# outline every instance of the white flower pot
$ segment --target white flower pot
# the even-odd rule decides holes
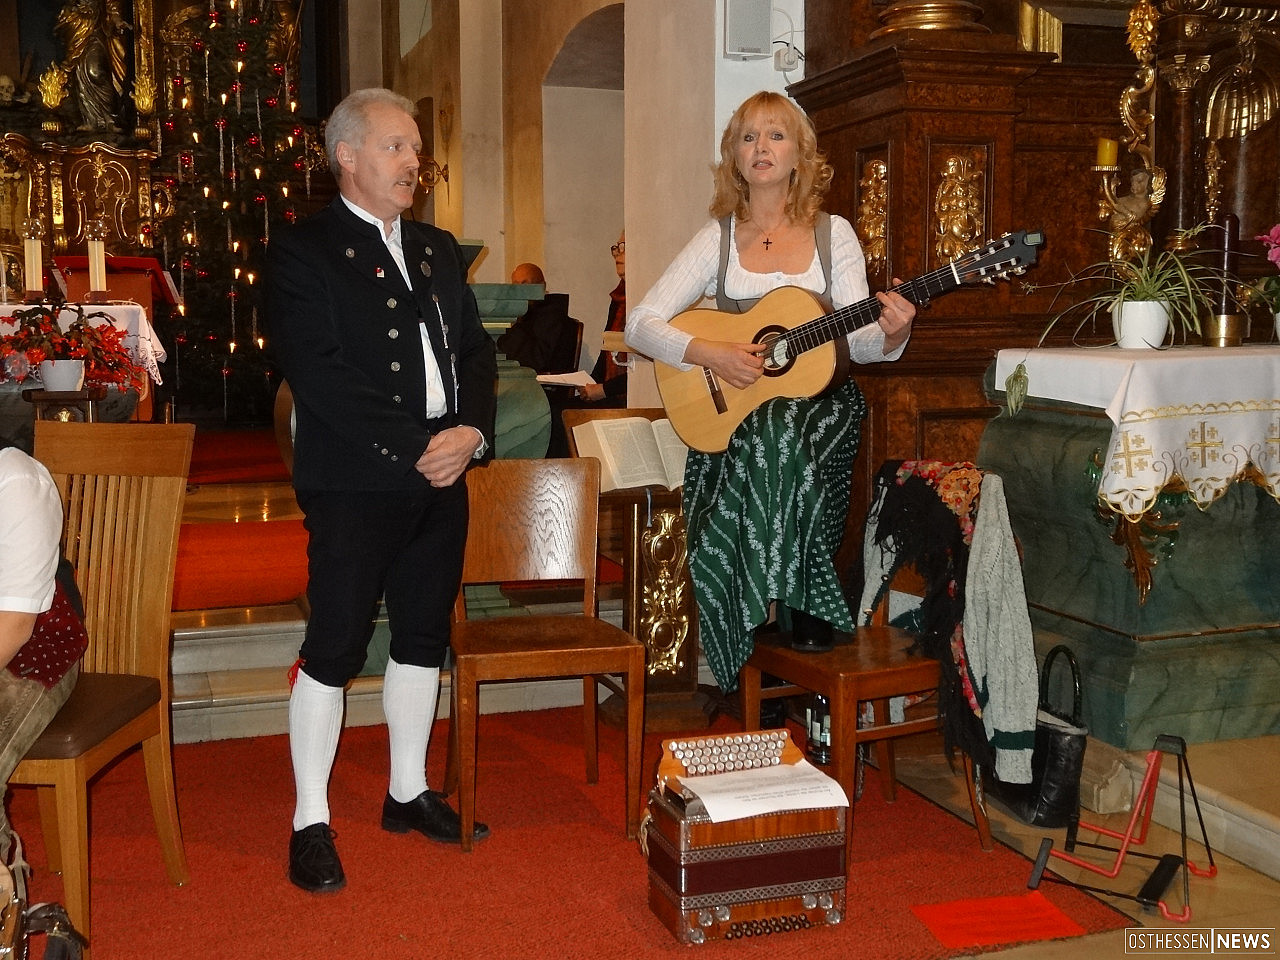
[[[82,389],[84,378],[84,361],[80,359],[46,360],[39,364],[39,375],[46,391],[55,392],[73,392]]]
[[[1113,311],[1113,332],[1118,346],[1125,349],[1152,348],[1160,346],[1166,338],[1169,326],[1169,317],[1166,303],[1162,301],[1125,301]]]

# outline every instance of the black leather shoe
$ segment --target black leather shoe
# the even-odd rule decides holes
[[[346,885],[346,878],[333,841],[335,834],[327,823],[316,823],[292,833],[289,850],[289,879],[297,886],[309,892],[318,893],[338,891]]]
[[[431,790],[427,790],[406,804],[396,801],[388,794],[384,800],[382,819],[382,829],[396,833],[405,833],[413,829],[436,842],[459,844],[461,840],[461,822],[459,816],[446,801],[443,794]],[[478,821],[474,823],[473,839],[478,840],[486,838],[490,832],[487,825]]]

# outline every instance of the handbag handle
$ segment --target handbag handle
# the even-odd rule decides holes
[[[1078,726],[1082,724],[1082,693],[1078,663],[1071,649],[1063,643],[1052,648],[1046,655],[1040,676],[1039,693],[1040,706],[1046,710],[1051,709],[1048,702],[1050,676],[1054,660],[1060,654],[1065,655],[1072,674],[1073,690],[1073,712],[1070,720]]]

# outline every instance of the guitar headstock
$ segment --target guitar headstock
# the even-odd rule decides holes
[[[950,265],[956,272],[961,283],[975,282],[979,281],[992,284],[998,279],[1006,279],[1014,275],[1021,275],[1037,261],[1037,248],[1044,244],[1045,238],[1042,231],[1021,230],[1004,236],[958,258]]]

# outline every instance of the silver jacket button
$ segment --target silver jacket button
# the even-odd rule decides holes
[[[395,298],[389,298],[387,301],[388,308],[393,309],[397,306],[397,302]]]
[[[354,258],[355,252],[353,248],[349,247],[345,249],[345,256],[349,258]]]
[[[393,361],[390,365],[390,369],[394,372],[398,372],[401,368],[401,365],[399,361]]]
[[[399,335],[399,331],[395,328],[391,328],[388,332],[387,335],[389,339],[397,339]]]

